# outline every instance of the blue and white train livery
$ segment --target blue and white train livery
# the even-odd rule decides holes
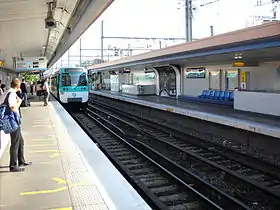
[[[86,69],[82,67],[64,67],[59,69],[55,74],[51,76],[50,87],[51,92],[61,103],[66,104],[78,104],[84,107],[87,105],[89,95],[88,78],[88,74]]]

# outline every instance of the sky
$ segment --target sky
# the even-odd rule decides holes
[[[115,0],[112,4],[99,18],[96,22],[92,24],[86,32],[81,36],[82,44],[82,49],[101,49],[101,21],[104,20],[104,36],[161,37],[185,38],[185,13],[184,0]],[[193,0],[193,39],[199,39],[210,36],[210,26],[212,25],[214,29],[214,35],[228,32],[240,29],[261,23],[261,21],[253,21],[252,15],[273,16],[271,0]],[[104,39],[104,49],[108,49],[108,47],[115,47],[125,49],[129,47],[139,49],[146,48],[143,50],[132,51],[133,55],[141,53],[148,52],[147,45],[152,49],[159,49],[159,41],[151,40],[150,41],[144,40]],[[70,49],[69,53],[72,64],[79,63],[79,39]],[[82,50],[82,60],[91,60],[100,56],[100,51],[92,50]],[[118,56],[112,56],[115,52],[106,50],[104,52],[104,59],[116,60],[121,58]],[[170,46],[176,44],[184,42],[185,41],[162,41],[162,47]],[[62,58],[63,65],[68,65],[68,51]],[[256,6],[260,1],[265,4],[260,7]],[[278,8],[277,15],[279,19],[280,7],[278,2]],[[204,5],[212,1],[217,1],[214,3]],[[56,63],[61,64],[61,59]]]

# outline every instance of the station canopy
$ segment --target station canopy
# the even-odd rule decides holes
[[[98,17],[112,2],[107,0],[82,0],[21,0],[0,0],[0,67],[9,70],[15,70],[18,72],[29,71],[36,72],[46,70],[48,66],[56,62],[80,36]]]

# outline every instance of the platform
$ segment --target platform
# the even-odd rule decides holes
[[[8,164],[9,160],[9,149],[8,146],[1,160],[0,177],[0,210],[30,210],[53,209],[62,209],[67,210],[76,209],[103,210],[107,209],[136,210],[146,210],[150,209],[146,203],[122,176],[106,157],[83,131],[58,102],[52,101],[48,107],[44,107],[42,102],[31,102],[31,107],[22,108],[23,121],[22,131],[25,141],[25,153],[26,159],[34,163],[30,166],[26,167],[26,171],[15,173],[9,172]]]
[[[94,91],[91,93],[98,95],[111,98],[128,102],[161,110],[167,111],[171,111],[178,114],[195,118],[207,121],[225,125],[232,127],[266,135],[278,138],[280,138],[280,117],[277,117],[235,110],[231,107],[219,105],[204,103],[189,101],[184,101],[173,98],[158,96],[138,96],[123,94],[118,92],[108,91]]]

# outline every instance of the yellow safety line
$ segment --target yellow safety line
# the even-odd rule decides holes
[[[62,184],[62,183],[65,184],[67,183],[66,180],[65,180],[58,178],[53,178],[51,179],[57,182],[57,183]]]
[[[32,127],[54,127],[54,125],[44,124],[36,124],[34,125],[30,126]]]
[[[55,193],[64,191],[68,189],[67,185],[66,187],[56,188],[58,189],[46,190],[36,191],[24,192],[20,193],[21,196],[32,195],[47,194],[51,193]],[[77,184],[69,185],[69,187],[77,186],[81,186],[85,184],[86,183],[75,183]]]
[[[56,153],[50,156],[50,158],[52,158],[56,157],[61,156],[61,153]]]
[[[29,145],[29,147],[38,147],[49,146],[53,146],[57,144],[39,144],[37,145]]]
[[[51,193],[55,193],[63,191],[68,189],[68,187],[62,187],[60,188],[59,188],[51,190],[44,190],[38,191],[24,192],[20,193],[21,196],[30,195],[46,194]]]
[[[28,153],[59,153],[63,151],[64,150],[39,150],[35,151],[31,151]]]
[[[53,138],[39,138],[35,139],[30,140],[32,141],[44,141],[53,140]]]

